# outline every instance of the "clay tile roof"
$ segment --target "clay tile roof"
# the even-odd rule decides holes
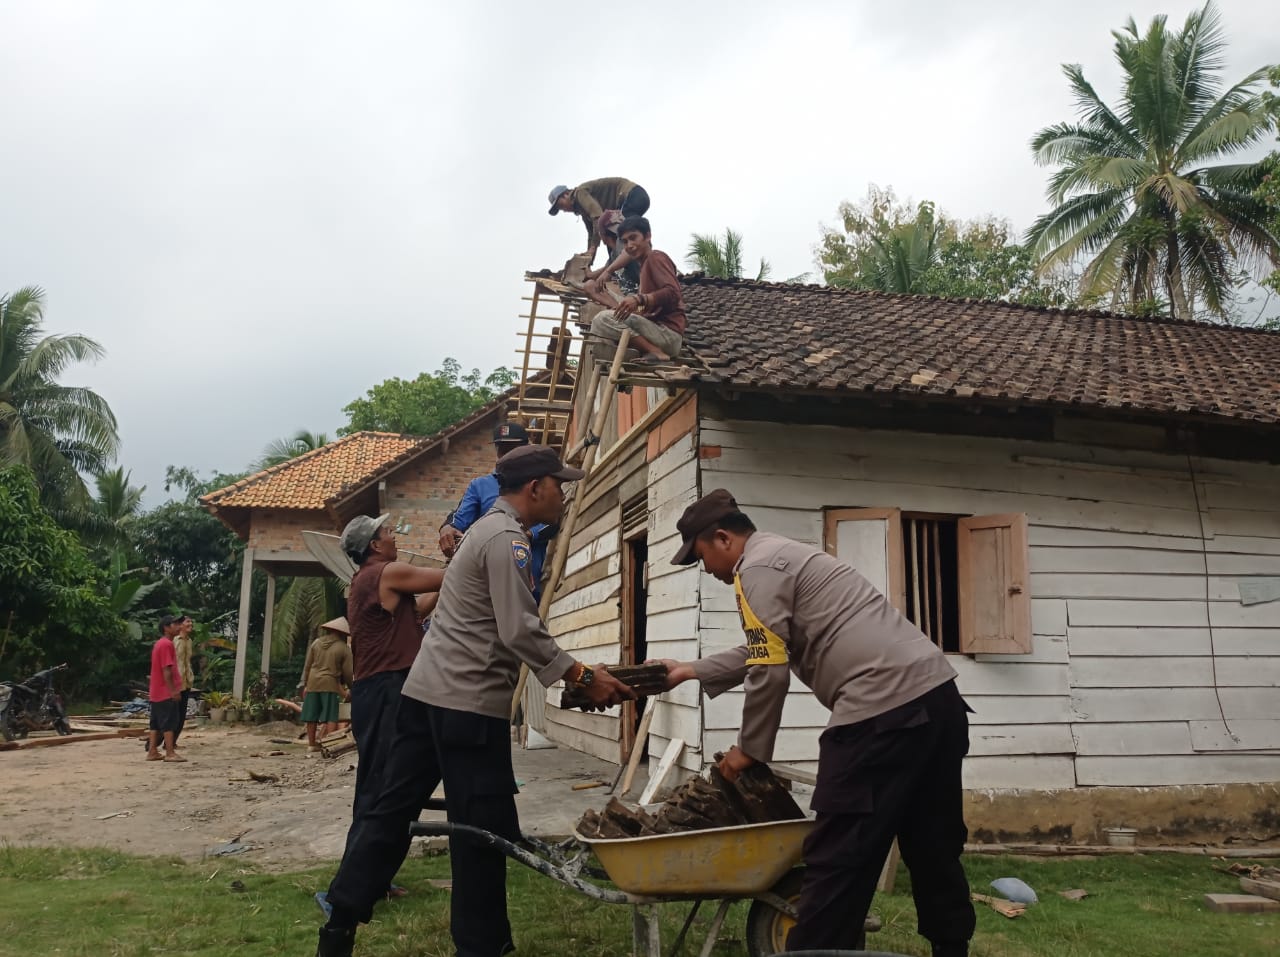
[[[1280,425],[1280,333],[1166,319],[1137,319],[1100,312],[1058,310],[1001,303],[886,294],[807,285],[712,279],[696,275],[681,278],[689,320],[688,345],[710,370],[686,372],[688,379],[753,390],[890,393],[1196,417]]]
[[[219,509],[229,508],[324,509],[331,498],[345,488],[360,483],[431,440],[415,436],[363,431],[351,434],[317,449],[257,473],[202,498],[202,505]]]

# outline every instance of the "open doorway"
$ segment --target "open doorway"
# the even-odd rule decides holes
[[[621,623],[621,665],[633,665],[643,663],[648,657],[646,632],[647,614],[648,553],[646,532],[643,530],[624,540],[623,546],[622,592],[620,597]],[[622,704],[620,723],[620,761],[625,762],[630,754],[636,739],[636,733],[648,699],[642,699],[637,702],[626,701]]]

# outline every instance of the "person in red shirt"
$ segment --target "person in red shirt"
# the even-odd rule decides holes
[[[184,762],[185,758],[177,754],[175,747],[175,737],[179,727],[182,698],[182,682],[179,674],[175,647],[172,638],[179,631],[180,619],[170,614],[160,618],[161,637],[154,643],[152,651],[149,690],[150,712],[150,727],[146,760],[151,761]],[[158,749],[162,739],[165,752],[162,756]]]
[[[674,263],[667,254],[653,248],[649,222],[642,216],[633,216],[625,219],[618,228],[618,236],[628,256],[641,264],[638,293],[628,295],[619,301],[602,289],[598,279],[586,288],[592,300],[608,307],[593,318],[590,332],[597,339],[617,343],[625,329],[631,330],[630,343],[643,355],[639,361],[648,364],[669,361],[680,353],[687,323],[682,293]]]

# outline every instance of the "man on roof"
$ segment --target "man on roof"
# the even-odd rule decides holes
[[[588,280],[595,281],[594,288],[602,288],[612,275],[618,274],[617,281],[624,294],[631,294],[638,291],[640,272],[640,264],[631,258],[624,249],[624,245],[618,237],[618,229],[625,218],[619,210],[607,210],[597,219],[597,232],[609,253],[604,265],[599,269],[588,270],[586,276]]]
[[[441,529],[439,546],[446,559],[452,559],[464,533],[482,516],[490,510],[499,497],[499,485],[496,472],[489,472],[470,481],[457,508],[448,515]],[[533,576],[535,601],[541,601],[541,576],[548,544],[557,531],[556,527],[539,524],[530,529],[531,551],[531,571]],[[494,427],[493,438],[497,461],[509,452],[529,444],[527,430],[520,423],[504,422]]]
[[[584,221],[588,242],[586,253],[589,264],[593,263],[601,241],[597,228],[597,221],[605,210],[619,209],[623,216],[643,216],[649,210],[650,200],[644,188],[625,178],[611,177],[588,181],[572,188],[565,185],[557,185],[549,192],[549,214],[555,216],[562,211],[575,213]]]
[[[618,300],[600,286],[598,280],[588,286],[588,296],[607,308],[593,317],[590,333],[598,340],[617,343],[624,329],[631,330],[630,343],[643,355],[638,361],[649,364],[670,361],[680,353],[687,324],[683,297],[674,263],[667,254],[653,248],[650,224],[643,216],[633,216],[623,220],[618,229],[619,239],[629,256],[640,264],[639,291]]]

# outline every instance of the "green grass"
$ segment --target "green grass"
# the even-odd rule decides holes
[[[310,896],[328,883],[331,866],[284,874],[260,872],[234,857],[191,866],[175,859],[139,858],[104,849],[33,849],[0,847],[0,955],[93,955],[97,957],[311,955],[321,916]],[[974,957],[1167,957],[1231,957],[1280,953],[1280,915],[1217,915],[1206,910],[1201,899],[1206,892],[1239,892],[1235,879],[1213,871],[1211,859],[1175,854],[1091,859],[1021,859],[975,856],[965,859],[973,888],[982,891],[995,876],[1018,876],[1036,888],[1043,902],[1011,921],[979,905]],[[595,903],[514,864],[509,881],[510,912],[520,957],[621,957],[630,953],[630,909]],[[448,892],[429,887],[428,878],[448,878],[448,857],[408,860],[400,876],[413,895],[378,908],[375,922],[361,931],[356,957],[452,957],[448,933]],[[869,945],[906,954],[925,954],[925,943],[915,935],[914,912],[904,869],[895,894],[878,896],[874,908],[886,926]],[[726,924],[717,956],[740,955],[744,906],[738,905]],[[686,905],[668,905],[666,940],[672,940]],[[1057,897],[1057,889],[1084,887],[1091,896],[1076,904]],[[243,891],[231,890],[232,881],[241,881]]]

